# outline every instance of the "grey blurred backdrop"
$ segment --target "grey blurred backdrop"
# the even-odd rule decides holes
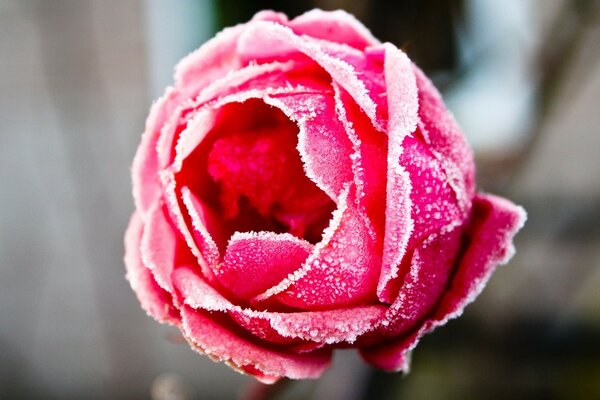
[[[245,21],[260,8],[276,8],[293,16],[311,8],[344,8],[356,14],[379,38],[400,45],[435,79],[477,151],[480,188],[509,196],[527,208],[530,220],[517,240],[517,256],[498,270],[478,302],[468,308],[464,316],[425,338],[414,354],[412,373],[406,377],[373,371],[350,352],[340,352],[332,369],[319,381],[298,383],[284,398],[339,399],[585,399],[600,398],[600,70],[600,0],[574,0],[300,1],[168,1],[0,0],[0,398],[173,399],[231,399],[251,380],[192,352],[174,331],[153,321],[141,310],[124,277],[122,236],[133,208],[130,189],[129,166],[139,140],[149,106],[171,80],[172,67],[178,59],[205,41],[223,26]]]

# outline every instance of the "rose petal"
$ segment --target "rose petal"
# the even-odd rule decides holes
[[[398,276],[399,268],[402,258],[407,250],[407,245],[415,223],[411,217],[412,204],[410,195],[412,188],[409,174],[400,163],[400,157],[403,151],[402,145],[404,138],[412,133],[416,129],[418,108],[416,83],[412,70],[412,64],[405,54],[390,44],[385,44],[385,69],[387,89],[388,107],[390,117],[388,127],[388,153],[387,158],[388,164],[387,183],[386,220],[382,269],[377,289],[378,296],[381,301],[391,303],[393,293],[388,292],[388,283]]]
[[[317,351],[304,354],[296,354],[263,347],[249,340],[240,333],[235,331],[235,327],[228,324],[226,319],[219,319],[214,315],[196,310],[185,305],[182,309],[182,329],[187,340],[199,351],[209,356],[216,361],[224,361],[241,372],[251,373],[264,383],[272,383],[282,377],[288,377],[294,379],[318,378],[330,364],[331,356],[331,351]]]
[[[217,279],[238,298],[247,301],[266,290],[283,279],[289,274],[298,269],[307,258],[313,246],[305,241],[288,234],[278,234],[271,232],[235,232],[229,241],[223,262],[214,273]]]
[[[449,320],[457,317],[463,312],[464,308],[476,298],[483,289],[497,265],[507,262],[514,252],[512,240],[517,231],[523,226],[526,218],[525,211],[507,200],[495,196],[479,194],[475,198],[473,204],[473,212],[471,224],[469,230],[470,242],[448,289],[430,318],[425,321],[421,326],[410,334],[385,344],[361,349],[361,355],[368,362],[379,368],[391,371],[408,370],[408,354],[416,345],[418,341],[423,335],[444,324]]]
[[[158,285],[153,275],[150,271],[142,262],[140,251],[140,245],[144,228],[143,222],[138,213],[134,213],[131,219],[125,235],[125,255],[124,259],[126,267],[126,276],[142,307],[150,316],[159,321],[176,325],[180,318],[177,310],[173,306],[172,296]]]
[[[371,236],[366,218],[357,208],[355,190],[347,188],[338,201],[338,208],[334,213],[330,224],[323,234],[323,240],[315,246],[314,250],[303,266],[278,284],[256,298],[262,300],[272,297],[285,305],[308,310],[324,309],[370,303],[374,299],[374,292],[379,274],[380,258],[376,243]]]
[[[288,25],[298,34],[305,34],[317,38],[345,44],[356,48],[362,51],[366,46],[379,44],[379,42],[364,25],[357,20],[354,16],[342,10],[329,11],[325,11],[318,9],[313,9],[293,19]]]

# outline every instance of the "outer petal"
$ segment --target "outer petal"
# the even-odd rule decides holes
[[[470,241],[450,286],[434,312],[420,327],[408,335],[388,343],[373,347],[361,349],[361,354],[365,360],[379,368],[392,371],[407,370],[409,366],[407,353],[415,347],[418,341],[423,335],[444,324],[450,319],[458,317],[467,305],[479,295],[497,265],[507,262],[514,252],[512,240],[517,231],[523,226],[526,216],[524,210],[505,199],[490,195],[479,195],[474,199],[472,220],[469,232]]]
[[[182,310],[182,329],[186,338],[196,349],[217,361],[223,361],[239,371],[251,374],[264,383],[272,383],[282,377],[287,377],[295,379],[318,378],[330,364],[331,356],[331,351],[316,351],[305,354],[296,354],[263,347],[251,341],[242,333],[235,330],[226,319],[221,319],[213,314],[196,310],[188,306],[184,306]]]
[[[177,310],[174,308],[171,295],[159,286],[150,271],[142,262],[140,251],[140,244],[144,227],[143,223],[138,213],[134,213],[130,221],[125,237],[125,262],[127,274],[126,276],[145,311],[151,316],[159,321],[177,325],[180,318]]]

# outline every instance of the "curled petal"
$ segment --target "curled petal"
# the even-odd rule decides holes
[[[408,370],[408,353],[414,348],[421,337],[451,319],[459,316],[467,305],[475,299],[483,289],[497,265],[507,262],[514,252],[512,240],[517,231],[524,225],[526,214],[522,208],[513,204],[507,200],[495,196],[479,194],[475,198],[473,204],[473,212],[472,219],[468,233],[470,241],[449,287],[436,308],[421,326],[408,334],[385,344],[361,349],[361,354],[365,360],[377,367],[391,371]]]

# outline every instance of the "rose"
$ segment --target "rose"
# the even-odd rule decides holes
[[[475,193],[472,152],[432,84],[404,53],[389,43],[381,44],[348,13],[315,10],[289,21],[284,15],[268,11],[259,13],[248,23],[225,30],[177,65],[175,85],[153,106],[132,168],[136,209],[125,237],[127,276],[143,308],[155,319],[177,326],[193,348],[268,383],[282,377],[317,378],[329,364],[333,349],[355,347],[367,362],[386,370],[407,369],[407,355],[422,335],[456,316],[479,294],[497,264],[507,261],[512,253],[512,238],[524,221],[524,210],[496,196]]]

